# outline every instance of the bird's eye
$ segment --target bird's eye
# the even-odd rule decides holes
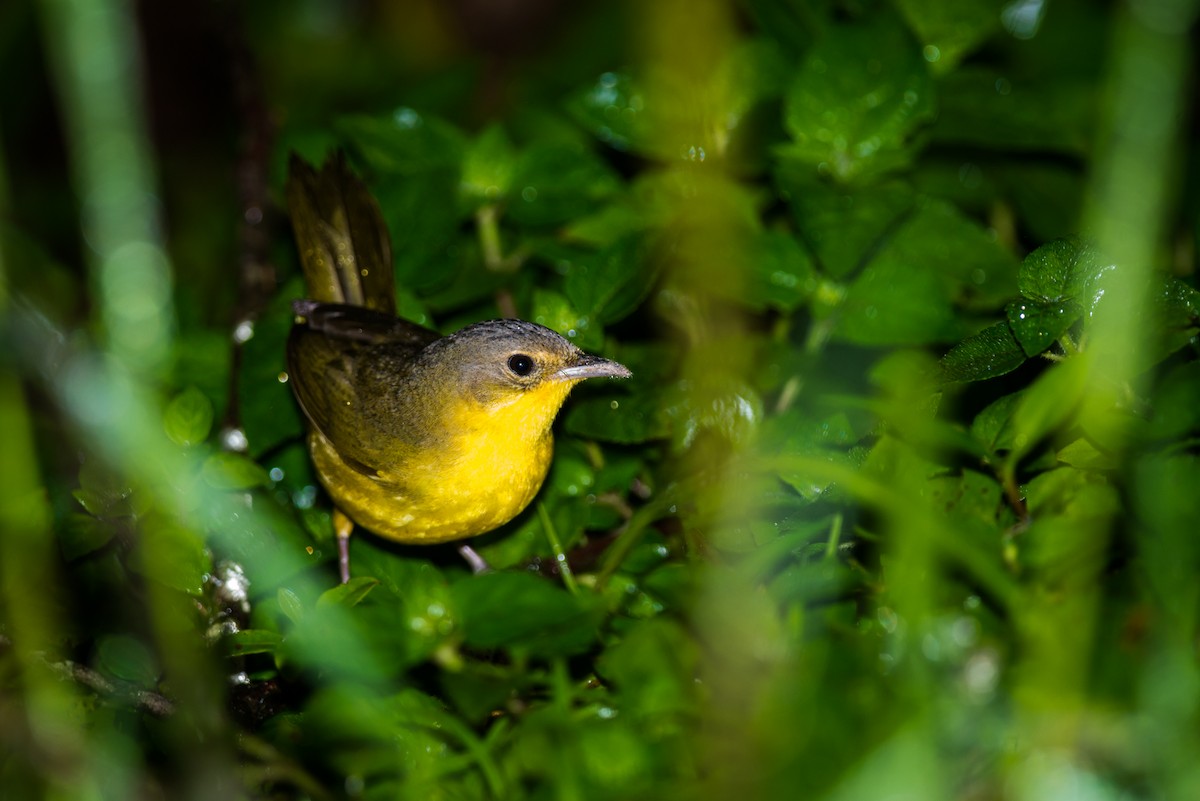
[[[534,360],[528,355],[518,353],[509,357],[507,364],[509,369],[515,374],[522,377],[528,376],[533,371],[534,365]]]

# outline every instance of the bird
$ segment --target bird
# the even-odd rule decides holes
[[[632,373],[618,362],[586,353],[558,333],[536,323],[513,319],[486,320],[445,335],[397,317],[390,236],[375,198],[338,151],[318,171],[294,153],[290,160],[286,196],[308,297],[293,303],[294,321],[286,345],[287,377],[307,425],[307,444],[316,475],[333,502],[340,581],[350,581],[349,538],[356,526],[399,543],[425,545],[466,539],[492,531],[516,516],[534,500],[553,459],[553,422],[574,386],[589,378],[629,378]],[[463,553],[478,571],[486,565],[467,547]]]

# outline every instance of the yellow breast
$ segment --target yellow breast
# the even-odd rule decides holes
[[[408,544],[430,544],[475,536],[496,529],[520,513],[533,500],[547,473],[553,453],[551,423],[571,387],[565,382],[552,382],[485,408],[467,399],[456,399],[445,418],[447,434],[437,446],[400,454],[395,464],[381,467],[378,476],[367,476],[344,464],[327,438],[316,432],[310,436],[310,447],[319,477],[338,506],[358,524],[382,536]]]

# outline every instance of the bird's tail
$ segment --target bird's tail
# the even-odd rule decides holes
[[[395,315],[395,285],[389,233],[375,198],[347,164],[343,154],[339,152],[329,158],[319,172],[295,154],[290,159],[286,198],[309,298],[316,301],[361,306],[390,315]]]

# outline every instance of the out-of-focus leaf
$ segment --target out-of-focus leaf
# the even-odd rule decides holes
[[[203,537],[196,531],[181,525],[174,520],[157,514],[144,517],[142,521],[142,536],[139,545],[142,558],[134,562],[132,567],[143,573],[146,577],[193,596],[200,596],[206,577],[213,571],[212,558]]]
[[[934,89],[918,44],[909,37],[905,26],[887,15],[872,14],[865,23],[833,26],[808,53],[788,89],[785,102],[785,124],[794,141],[778,150],[779,157],[801,163],[846,183],[908,165],[914,154],[914,136],[934,115]]]
[[[317,606],[330,605],[339,605],[347,608],[355,606],[365,598],[374,588],[380,584],[379,580],[371,577],[358,576],[353,578],[347,583],[338,585],[322,593],[317,600]]]
[[[472,206],[499,201],[508,195],[512,187],[517,158],[516,150],[499,124],[493,124],[484,129],[468,147],[463,160],[461,176],[461,191],[468,203]]]
[[[1147,436],[1160,441],[1168,441],[1178,439],[1190,433],[1200,431],[1200,362],[1189,362],[1175,367],[1165,374],[1155,393],[1155,399]]]
[[[1100,451],[1095,445],[1084,438],[1075,440],[1062,448],[1056,454],[1059,461],[1082,470],[1110,470],[1118,467],[1118,460],[1111,454]]]
[[[242,426],[249,445],[249,454],[256,457],[273,448],[289,437],[301,437],[303,429],[300,413],[287,383],[285,356],[286,342],[293,318],[292,301],[305,296],[303,282],[297,279],[285,284],[263,313],[252,325],[250,338],[243,343],[238,388],[238,397]]]
[[[245,656],[258,653],[275,653],[279,648],[283,640],[282,635],[274,631],[259,629],[248,629],[235,632],[224,640],[231,656]]]
[[[988,327],[957,344],[942,358],[941,364],[945,380],[952,382],[965,382],[978,381],[1002,375],[1016,369],[1026,361],[1027,355],[1006,321]]]
[[[785,162],[779,168],[777,177],[781,193],[788,200],[802,238],[812,246],[824,271],[834,278],[844,277],[861,265],[867,253],[877,247],[880,240],[915,203],[911,187],[895,181],[864,188],[844,188],[802,176],[794,166]]]
[[[926,199],[919,203],[914,213],[903,221],[871,260],[872,265],[895,262],[912,270],[928,271],[941,276],[946,283],[951,298],[968,309],[995,309],[1016,291],[1018,267],[1016,258],[996,242],[995,237],[950,204],[940,200]]]
[[[657,721],[674,716],[688,716],[695,702],[696,686],[693,677],[701,659],[696,643],[676,621],[658,618],[640,622],[626,633],[620,642],[606,650],[596,666],[600,674],[618,688],[631,713],[639,720]]]
[[[385,221],[391,235],[398,287],[423,296],[452,282],[462,271],[462,260],[455,259],[451,247],[455,242],[463,216],[458,200],[460,178],[458,172],[450,169],[440,169],[415,174],[387,175],[372,183],[372,189],[379,200]],[[475,258],[474,262],[478,267],[483,262]]]
[[[566,655],[585,651],[597,637],[597,625],[603,613],[601,598],[591,595],[572,595],[545,580],[526,573],[494,573],[475,576],[452,585],[452,596],[462,615],[464,642],[479,649],[504,647],[543,656]]]
[[[868,265],[846,289],[845,296],[836,313],[835,335],[842,340],[864,345],[912,345],[952,341],[962,334],[962,324],[952,306],[950,289],[945,280],[934,272],[913,264],[890,259],[882,259]]]
[[[1025,392],[1013,412],[1010,424],[1013,436],[1013,446],[1008,458],[1013,465],[1041,440],[1056,430],[1072,417],[1076,410],[1086,386],[1086,364],[1083,358],[1073,358],[1057,364],[1044,372]]]
[[[111,635],[102,638],[97,645],[96,666],[102,672],[113,677],[140,687],[150,687],[155,685],[160,671],[151,651],[141,640],[125,635]]]
[[[242,490],[268,485],[270,480],[268,474],[261,466],[244,456],[235,453],[222,451],[210,455],[204,462],[202,468],[202,477],[208,485],[217,489]]]
[[[654,152],[655,121],[647,114],[647,95],[642,85],[628,74],[607,71],[590,86],[578,93],[568,101],[567,108],[571,115],[601,141],[619,150],[633,150],[643,152]]]
[[[811,258],[793,236],[781,231],[763,231],[746,243],[736,242],[728,264],[729,280],[713,286],[712,291],[732,298],[755,310],[771,308],[790,312],[806,301],[816,289],[818,281]]]
[[[1009,424],[1014,410],[1022,397],[1022,393],[1012,393],[1001,397],[991,403],[975,417],[970,433],[990,451],[995,452],[1010,449],[1012,444],[1012,432]]]
[[[571,263],[564,282],[564,292],[574,307],[585,317],[602,325],[609,325],[622,319],[634,311],[650,291],[657,277],[658,260],[649,258],[649,243],[641,237],[635,237],[618,243],[591,258],[581,258]]]
[[[64,558],[70,561],[91,553],[103,547],[113,539],[117,530],[113,522],[99,519],[89,514],[73,513],[68,515],[58,530],[58,542]]]
[[[941,3],[924,3],[919,0],[896,0],[896,5],[925,46],[923,54],[935,73],[945,73],[954,69],[962,58],[981,43],[1000,26],[999,3],[994,0],[959,0]]]
[[[435,116],[423,114],[411,108],[403,107],[388,115],[376,116],[351,116],[342,118],[336,125],[339,132],[350,141],[355,150],[373,170],[384,173],[398,173],[407,175],[450,168],[458,170],[468,145],[465,135],[451,124]]]
[[[565,296],[552,290],[536,287],[533,292],[532,301],[528,316],[530,320],[558,332],[578,346],[586,350],[600,349],[603,345],[603,331],[598,323],[593,325],[590,316],[579,313]]]
[[[697,380],[685,379],[677,382],[666,395],[663,412],[671,424],[671,436],[676,449],[683,450],[691,447],[702,435],[713,434],[733,444],[745,444],[754,436],[763,417],[763,402],[754,388],[740,380],[721,373],[713,373]]]
[[[1095,94],[1091,87],[1064,81],[1041,81],[1036,84],[1014,83],[1005,75],[984,69],[964,68],[943,77],[938,83],[940,106],[937,123],[931,128],[931,137],[936,142],[951,145],[965,145],[1001,151],[1046,151],[1085,156],[1090,148],[1095,121]]]
[[[210,432],[213,420],[213,409],[211,401],[195,387],[189,387],[170,401],[163,414],[163,427],[168,437],[177,444],[183,446],[194,445],[204,441]]]
[[[593,440],[623,444],[636,444],[665,437],[669,429],[659,401],[650,394],[637,393],[632,395],[611,393],[579,399],[571,403],[564,422],[564,429],[574,435]]]
[[[579,144],[535,143],[520,154],[517,161],[512,183],[513,197],[506,210],[507,216],[518,224],[534,226],[557,225],[576,220],[619,191],[620,180],[608,165],[587,148]]]
[[[294,590],[286,587],[281,587],[277,590],[276,599],[281,612],[294,624],[298,623],[305,617],[305,609],[303,603]]]

